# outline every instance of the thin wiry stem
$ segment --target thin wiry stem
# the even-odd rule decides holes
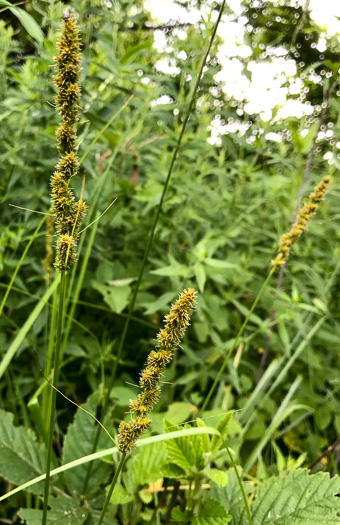
[[[119,474],[123,467],[125,461],[126,455],[126,453],[122,453],[116,470],[106,497],[104,505],[101,512],[99,520],[97,525],[101,525],[103,522],[109,503],[118,478]]]
[[[339,81],[337,77],[329,89],[323,105],[324,105],[319,121],[317,129],[314,136],[312,145],[309,151],[308,151],[306,164],[299,190],[293,215],[291,226],[295,223],[300,206],[303,195],[305,191],[311,168],[312,162],[316,147],[316,142],[321,128],[324,123],[329,106],[331,97]],[[265,367],[268,354],[268,350],[264,349],[257,374],[256,380],[256,384],[258,384],[262,376]],[[274,305],[278,297],[278,293],[281,289],[286,269],[286,261],[280,269],[276,287],[276,292],[274,300]],[[274,328],[274,324],[276,312],[274,307],[271,314],[271,323],[269,327],[269,331],[272,332]],[[269,343],[270,339],[270,335],[268,333],[267,342]]]
[[[182,127],[172,158],[164,185],[160,201],[150,233],[147,245],[144,254],[139,274],[129,307],[128,314],[124,325],[117,352],[116,358],[113,365],[110,382],[107,389],[103,403],[103,413],[106,413],[110,399],[110,394],[114,384],[117,370],[121,357],[126,337],[137,297],[147,261],[162,208],[164,200],[173,170],[186,128],[194,102],[205,64],[217,31],[218,26],[222,16],[225,5],[225,0],[223,0],[219,13],[212,32],[206,44],[198,74],[194,88],[189,100],[187,111],[185,115]],[[99,426],[98,428],[94,443],[93,452],[95,452],[98,445],[101,430]],[[87,487],[88,481],[91,474],[92,464],[90,464],[84,486],[84,491]]]
[[[49,426],[49,431],[46,464],[46,475],[44,493],[43,516],[42,521],[42,525],[46,525],[47,521],[47,513],[49,494],[50,476],[52,449],[56,402],[56,391],[52,389],[51,402],[51,406]],[[66,271],[62,269],[59,290],[59,303],[57,325],[57,329],[56,346],[54,356],[54,366],[52,382],[56,386],[58,385],[59,377],[59,360],[62,343],[63,310],[65,291]]]
[[[247,517],[249,525],[253,525],[247,498],[245,492],[242,481],[240,476],[236,465],[229,448],[226,443],[227,442],[223,439],[222,439],[224,447],[226,449],[235,472],[240,489],[242,496]]]
[[[226,356],[220,369],[208,394],[205,399],[205,400],[201,409],[202,413],[204,411],[213,393],[230,358],[237,346],[244,330],[258,302],[262,294],[270,280],[275,270],[275,267],[272,267],[267,277],[257,295],[238,333],[230,350]]]

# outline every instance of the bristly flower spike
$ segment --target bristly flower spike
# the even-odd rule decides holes
[[[133,449],[136,441],[146,429],[150,426],[151,420],[148,415],[158,400],[160,391],[159,383],[164,373],[166,366],[171,360],[175,351],[178,347],[190,322],[190,315],[194,308],[196,303],[196,292],[191,288],[178,295],[178,300],[171,307],[170,312],[165,318],[165,327],[161,329],[157,336],[157,349],[149,354],[146,365],[140,376],[139,385],[142,391],[135,400],[130,401],[131,410],[136,415],[128,422],[121,422],[119,427],[118,442],[119,449],[125,453]]]
[[[54,77],[57,93],[55,101],[61,118],[60,124],[56,132],[60,157],[51,180],[52,191],[51,195],[52,205],[52,211],[55,217],[58,236],[56,261],[55,265],[59,271],[70,268],[74,263],[76,255],[76,242],[80,226],[86,214],[86,204],[81,200],[77,202],[69,185],[70,179],[77,174],[79,166],[77,154],[76,133],[76,124],[78,120],[78,109],[80,97],[79,79],[81,70],[80,64],[81,60],[79,31],[74,17],[65,9],[64,14],[64,19],[61,37],[57,44],[58,52],[55,58],[57,73]]]
[[[317,211],[318,205],[324,198],[331,179],[330,176],[325,176],[315,189],[309,196],[307,201],[298,213],[297,218],[290,231],[281,237],[278,253],[275,259],[270,263],[275,267],[282,266],[288,258],[291,247],[301,235],[306,228],[309,221]]]

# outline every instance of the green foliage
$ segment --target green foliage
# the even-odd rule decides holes
[[[81,410],[78,410],[74,418],[74,422],[69,425],[64,441],[63,456],[63,464],[92,453],[97,430],[96,422],[87,414]],[[91,473],[87,485],[86,495],[92,495],[98,491],[100,484],[107,480],[111,470],[110,466],[98,460],[91,468]],[[87,464],[66,472],[65,477],[67,485],[72,488],[72,496],[77,497],[84,495],[84,487],[88,469]],[[98,393],[93,393],[82,407],[82,408],[95,415],[96,410],[99,400]],[[106,433],[102,432],[98,446],[100,450],[114,445]],[[109,420],[105,419],[103,423],[109,428]]]
[[[55,523],[59,523],[62,525],[81,525],[85,523],[89,512],[84,506],[80,506],[79,501],[75,499],[59,497],[49,499],[51,509],[48,513],[48,525],[51,525]],[[42,510],[26,509],[21,509],[19,512],[19,516],[29,525],[40,525],[42,518]]]
[[[187,25],[161,24],[147,11],[145,2],[85,0],[67,3],[77,13],[83,51],[79,129],[80,178],[74,182],[75,197],[80,197],[83,172],[86,176],[84,197],[90,207],[86,226],[117,200],[98,222],[80,236],[78,261],[68,279],[60,390],[97,416],[113,434],[122,420],[128,420],[129,401],[139,394],[136,383],[163,319],[179,290],[192,286],[199,291],[198,306],[185,339],[163,379],[161,396],[152,414],[151,435],[161,433],[164,418],[167,433],[190,426],[212,426],[221,432],[237,465],[254,524],[338,523],[339,468],[335,448],[314,468],[336,474],[331,479],[325,474],[309,475],[299,468],[308,466],[337,439],[340,431],[339,374],[340,360],[337,348],[340,335],[338,280],[339,273],[338,176],[334,176],[325,201],[290,255],[280,291],[275,276],[261,297],[205,411],[199,410],[266,276],[281,235],[289,229],[306,164],[322,115],[323,119],[302,198],[326,175],[337,175],[339,167],[339,104],[338,77],[339,38],[328,33],[302,3],[243,0],[239,11],[226,10],[225,22],[240,30],[237,45],[228,50],[225,69],[220,36],[213,45],[167,191],[120,359],[117,350],[166,176],[198,70],[202,50],[219,5],[203,0],[175,3],[205,13],[204,18]],[[49,180],[58,159],[55,134],[58,119],[53,105],[55,90],[52,82],[54,58],[64,3],[39,0],[16,5],[0,0],[0,175],[1,231],[0,237],[1,303],[0,311],[1,381],[0,462],[1,495],[44,472],[44,446],[50,389],[38,369],[51,370],[50,359],[54,349],[53,318],[57,301],[52,295],[56,281],[46,287],[42,262],[45,256],[46,232],[37,229],[42,217],[9,204],[46,213],[50,209]],[[238,479],[220,437],[201,434],[140,447],[128,457],[111,500],[105,524],[136,525],[173,523],[248,523]],[[95,460],[84,492],[89,463],[64,471],[64,479],[54,476],[52,485],[69,496],[51,496],[50,520],[69,523],[63,511],[73,511],[72,524],[97,525],[107,486],[119,458],[117,453]],[[250,107],[251,89],[234,96],[223,86],[224,73],[230,81],[236,64],[243,72],[242,86],[256,80],[256,68],[279,64],[293,72],[278,74],[274,82],[286,93],[288,104],[305,104],[306,115],[282,117],[281,103],[270,110],[270,117]],[[58,395],[54,450],[61,465],[92,453],[98,425]],[[0,519],[41,523],[41,482],[7,499],[0,507]],[[107,412],[103,414],[102,403],[116,365],[117,372]],[[32,421],[26,405],[34,398],[41,416]],[[98,451],[112,446],[111,440],[101,431]],[[153,45],[163,38],[165,47],[159,52]],[[261,100],[267,100],[265,78]]]
[[[338,523],[340,504],[338,496],[340,488],[340,480],[339,475],[331,478],[325,473],[318,473],[314,475],[309,475],[307,470],[300,470],[283,474],[276,478],[272,478],[264,482],[255,493],[255,500],[250,507],[254,525],[267,524],[283,525],[288,523],[294,525],[302,525],[308,523],[312,525],[321,525],[331,523]],[[244,517],[242,522],[246,525],[247,521]]]
[[[39,475],[44,472],[45,464],[45,447],[37,442],[33,433],[22,426],[15,426],[13,422],[14,418],[13,414],[0,410],[0,475],[11,483],[18,485],[31,478]],[[31,486],[30,491],[40,494],[42,489],[41,484]]]

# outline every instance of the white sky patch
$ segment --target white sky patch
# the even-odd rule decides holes
[[[233,16],[223,15],[217,32],[224,42],[220,45],[218,56],[223,69],[216,75],[216,80],[223,83],[223,91],[227,96],[244,102],[244,111],[249,114],[259,114],[264,121],[271,120],[274,107],[276,113],[275,120],[282,119],[293,116],[299,118],[313,113],[313,107],[297,100],[286,99],[288,94],[299,94],[302,82],[293,78],[296,73],[295,61],[283,58],[287,51],[282,48],[277,50],[276,57],[273,57],[270,63],[258,63],[253,61],[249,63],[248,68],[252,75],[251,81],[242,73],[243,65],[237,57],[245,59],[251,55],[250,49],[244,42],[244,35],[246,19],[242,17],[238,18],[238,22],[233,21]],[[176,4],[171,0],[146,0],[146,7],[159,22],[163,24],[176,21],[195,24],[203,18],[207,19],[208,11],[194,9],[188,10]],[[340,15],[340,0],[311,0],[310,6],[312,18],[330,34],[340,33],[340,21],[335,17]],[[211,143],[220,143],[219,136],[232,131],[229,125],[222,125],[218,120],[211,123]],[[162,72],[175,75],[179,73],[180,69],[166,59],[161,59],[156,66]],[[165,51],[167,46],[167,40],[163,31],[154,31],[155,46],[159,52]],[[241,0],[229,0],[228,4],[238,17],[242,13]],[[177,29],[177,36],[184,39],[186,35],[185,29]],[[318,47],[321,53],[325,45],[325,39],[321,37]],[[287,79],[292,78],[289,88],[283,86]],[[275,140],[274,135],[266,134],[268,140]],[[233,123],[233,129],[240,123]],[[238,127],[236,131],[245,132]]]

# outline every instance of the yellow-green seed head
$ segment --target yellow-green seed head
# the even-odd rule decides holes
[[[300,210],[297,216],[297,218],[290,231],[282,235],[280,242],[278,253],[275,259],[271,262],[272,266],[277,267],[282,266],[288,258],[291,247],[301,235],[306,228],[308,222],[316,212],[319,204],[324,198],[331,179],[329,176],[325,176],[324,178],[310,195],[309,194],[308,200]]]
[[[170,362],[174,352],[180,343],[189,324],[190,316],[196,302],[196,292],[192,289],[188,289],[181,294],[175,304],[171,306],[170,312],[165,318],[165,327],[161,329],[157,337],[157,342],[158,350],[151,351],[147,359],[146,367],[142,371],[140,377],[139,385],[142,391],[135,400],[130,401],[131,410],[135,415],[130,422],[122,422],[119,427],[118,442],[120,451],[127,452],[133,449],[135,442],[138,438],[150,424],[152,422],[146,416],[152,409],[158,400],[160,391],[160,380],[164,373],[167,364]]]
[[[80,64],[81,60],[79,32],[74,18],[69,12],[65,11],[61,39],[57,42],[58,53],[55,58],[57,70],[54,80],[57,88],[56,105],[61,117],[61,121],[56,133],[59,151],[61,156],[51,179],[52,193],[51,191],[52,209],[56,223],[56,229],[59,236],[57,244],[57,252],[55,265],[58,270],[70,269],[76,258],[76,243],[80,226],[86,214],[86,204],[81,200],[77,203],[69,184],[70,180],[78,173],[79,163],[77,156],[76,131],[75,126],[78,119],[78,111],[80,96],[79,80],[81,69]]]

